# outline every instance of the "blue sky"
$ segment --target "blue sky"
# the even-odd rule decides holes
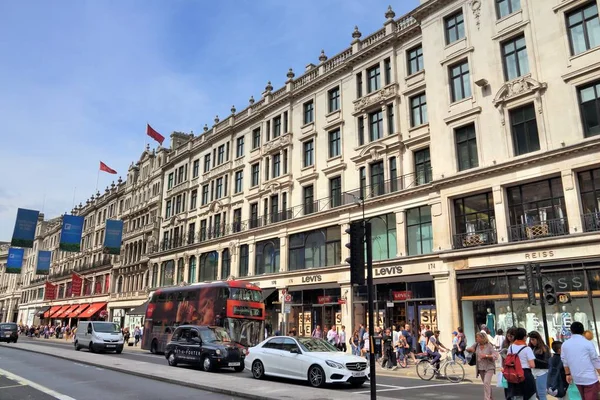
[[[131,162],[137,160],[149,138],[145,136],[145,123],[149,123],[166,137],[174,130],[199,133],[206,122],[210,127],[216,114],[226,117],[233,104],[240,110],[246,106],[251,95],[258,100],[268,80],[277,89],[283,85],[290,66],[298,77],[309,62],[317,63],[321,48],[331,57],[349,46],[354,25],[358,25],[364,37],[382,27],[387,6],[391,4],[398,17],[417,6],[418,0],[387,1],[375,0],[307,0],[303,1],[267,0],[76,0],[50,1],[0,1],[0,55],[0,140],[2,151],[0,158],[0,241],[10,240],[18,207],[43,210],[47,217],[54,217],[72,209],[74,191],[77,204],[90,197],[95,190],[98,164],[102,160],[124,177]],[[99,186],[101,191],[117,176],[102,173]]]

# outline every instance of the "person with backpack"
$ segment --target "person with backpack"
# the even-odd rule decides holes
[[[496,362],[498,355],[492,344],[488,340],[486,333],[482,332],[478,332],[476,335],[476,344],[467,349],[468,352],[473,353],[473,357],[476,357],[476,376],[480,376],[483,383],[484,391],[484,400],[493,400],[491,380],[495,374]]]
[[[413,344],[413,336],[411,332],[411,325],[409,324],[405,324],[404,328],[405,329],[401,331],[401,335],[405,338],[407,346],[404,349],[404,353],[405,357],[410,357],[413,363],[416,364],[416,360],[414,352],[415,350]]]
[[[548,374],[548,362],[551,355],[550,350],[543,340],[540,334],[536,331],[532,331],[528,333],[529,341],[529,347],[533,350],[535,358],[535,368],[531,371],[535,375],[537,391],[538,400],[546,400],[546,389]]]
[[[600,386],[597,373],[600,372],[600,360],[592,342],[587,340],[583,335],[585,330],[582,322],[572,322],[570,329],[572,337],[562,345],[561,352],[561,358],[565,370],[567,382],[575,384],[583,400],[597,400],[600,390]]]
[[[532,370],[535,366],[535,356],[532,349],[526,345],[527,331],[523,328],[517,328],[514,337],[514,342],[508,347],[506,357],[503,366],[503,375],[506,380],[508,385],[507,392],[507,399],[514,399],[519,396],[524,400],[535,399],[537,391],[535,379]]]
[[[547,390],[547,394],[557,398],[558,400],[562,400],[566,397],[569,384],[566,379],[566,375],[561,358],[561,353],[562,341],[554,341],[552,344],[552,348],[554,355],[550,358],[548,367]]]
[[[466,360],[464,354],[464,342],[459,335],[459,331],[453,331],[452,333],[453,337],[452,342],[452,360],[455,361],[457,356],[461,360],[463,364],[466,364]]]

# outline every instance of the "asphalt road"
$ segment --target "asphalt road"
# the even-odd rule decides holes
[[[423,381],[419,379],[404,377],[385,376],[379,375],[377,379],[377,398],[408,399],[414,398],[442,400],[480,400],[483,396],[483,386],[479,384],[464,383],[460,384],[453,384],[441,379],[435,379],[431,381]],[[141,361],[162,365],[168,365],[163,355],[154,355],[150,353],[131,351],[127,352],[127,347],[122,354],[106,353],[96,355],[100,357],[117,357],[122,360]],[[65,348],[65,352],[75,351],[71,343],[64,343],[50,342],[43,339],[33,339],[21,336],[20,341],[25,341],[41,345]],[[362,394],[368,399],[370,388],[366,383],[363,388],[353,389],[346,385],[338,387],[339,389],[352,393]],[[237,373],[230,371],[224,370],[219,373],[230,373],[250,381],[243,384],[254,384],[253,378],[249,372]],[[290,393],[306,384],[295,381],[290,381]],[[504,398],[503,389],[494,388],[494,398]],[[224,397],[213,397],[218,400]],[[3,368],[1,362],[0,358],[0,368]],[[184,366],[181,368],[193,368]]]
[[[40,354],[13,349],[4,346],[0,348],[0,400],[50,400],[54,399],[67,400],[93,399],[146,400],[186,400],[198,398],[212,400],[238,400],[233,397],[138,377],[96,367],[73,362]]]

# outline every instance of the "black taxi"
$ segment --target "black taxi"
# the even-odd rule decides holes
[[[175,330],[170,341],[166,346],[165,356],[170,366],[176,366],[179,364],[185,364],[200,365],[204,371],[212,371],[222,368],[233,368],[236,372],[240,372],[244,370],[244,362],[246,350],[242,345],[232,341],[227,331],[221,327],[213,326],[181,325]]]
[[[12,342],[17,343],[18,337],[18,327],[16,323],[0,323],[0,341]]]

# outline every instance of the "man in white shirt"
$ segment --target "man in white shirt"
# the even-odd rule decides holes
[[[561,350],[561,358],[566,374],[568,384],[575,383],[583,400],[597,400],[600,392],[600,386],[597,373],[600,373],[600,359],[591,341],[589,341],[583,336],[584,330],[584,326],[579,322],[572,322],[570,329],[572,334],[571,338],[563,343]]]

